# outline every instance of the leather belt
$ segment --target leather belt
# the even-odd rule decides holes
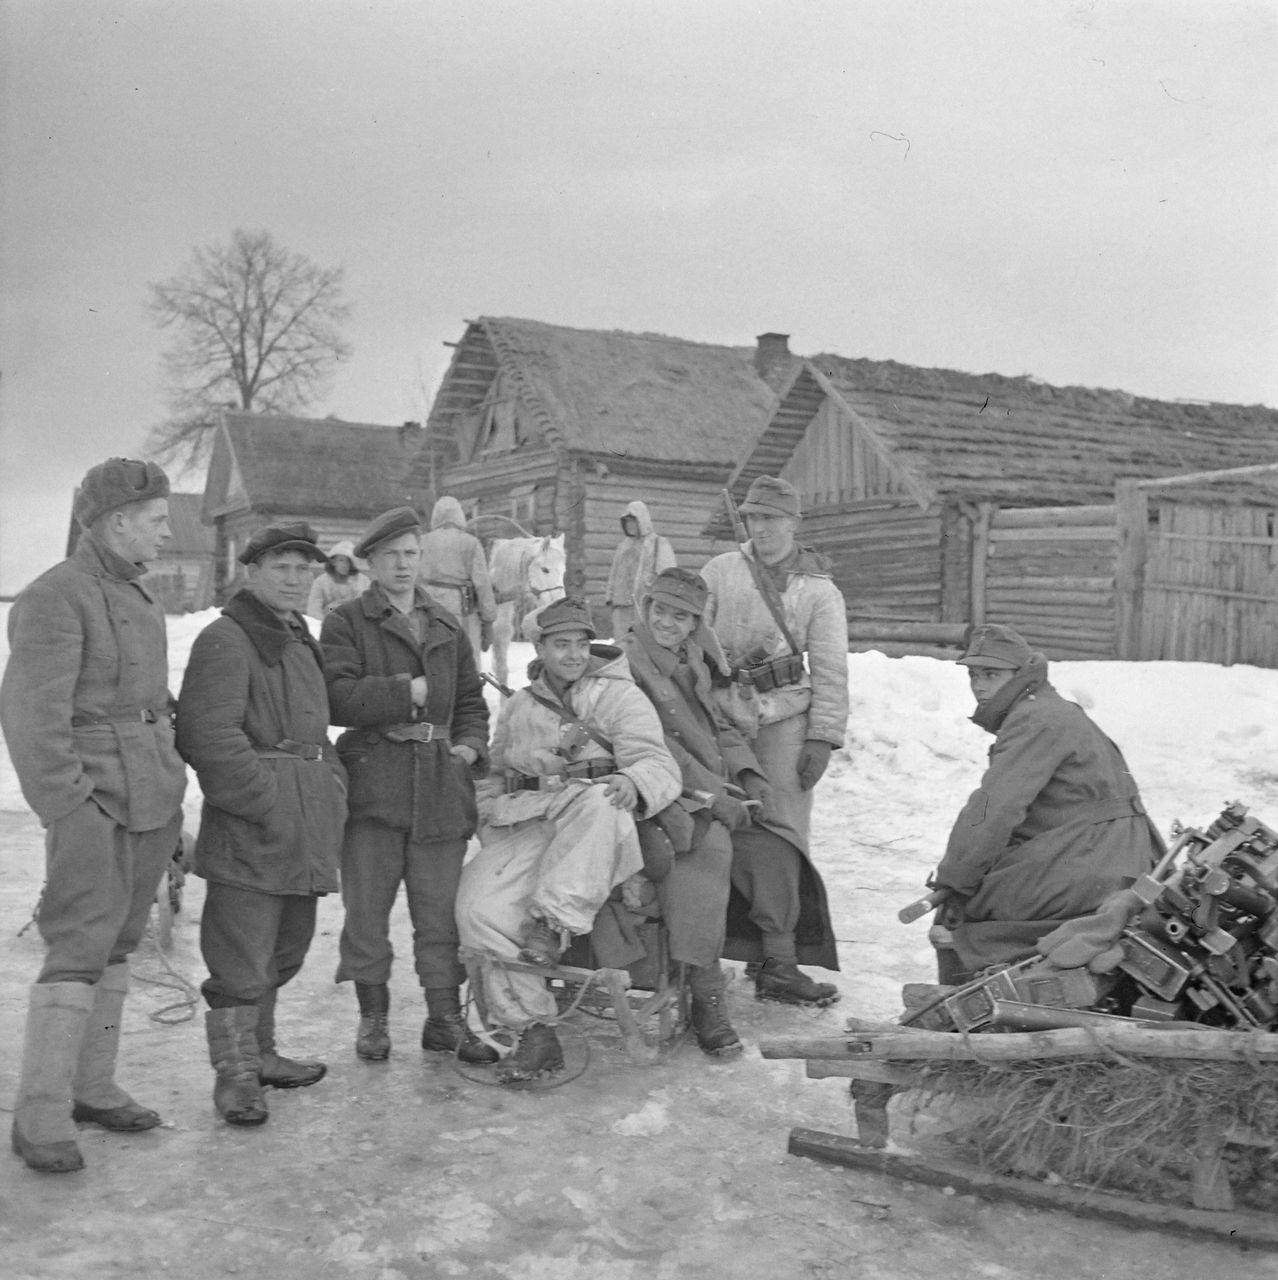
[[[336,749],[329,743],[319,744],[305,743],[285,739],[272,748],[256,748],[257,754],[265,758],[298,758],[311,761],[330,760],[336,757]]]
[[[73,728],[107,724],[144,723],[157,723],[162,716],[167,716],[169,712],[156,712],[148,707],[128,713],[106,714],[99,715],[89,714],[72,715],[71,723]]]
[[[413,722],[382,727],[380,731],[383,737],[393,742],[411,742],[428,743],[437,741],[446,743],[450,741],[450,726],[441,725],[424,722]]]
[[[507,774],[505,780],[505,792],[510,793],[526,790],[560,790],[568,780],[581,780],[590,781],[617,773],[617,765],[611,757],[595,757],[587,760],[566,764],[561,772],[547,775],[531,775],[519,773]]]

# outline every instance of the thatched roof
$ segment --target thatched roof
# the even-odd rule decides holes
[[[472,460],[473,440],[468,439],[463,421],[480,407],[498,375],[515,391],[522,414],[534,424],[540,438],[531,446],[597,457],[626,457],[732,467],[766,422],[776,396],[754,369],[754,348],[711,345],[654,334],[576,329],[523,319],[484,317],[469,324],[434,403],[426,428],[441,464]]]
[[[411,484],[407,474],[421,444],[421,429],[410,424],[399,427],[321,419],[225,412],[211,463],[204,507],[206,518],[229,510],[248,509],[265,514],[301,513],[311,516],[336,516],[366,519],[397,504],[421,505],[426,496]]]
[[[832,400],[869,441],[907,490],[920,500],[953,498],[1013,505],[1079,505],[1112,501],[1117,478],[1143,479],[1278,461],[1278,411],[1261,406],[1153,400],[1117,391],[1051,386],[1035,379],[994,374],[977,375],[824,354],[808,358],[782,394],[777,410],[734,477],[733,488],[743,491],[755,474],[782,469],[824,398]]]

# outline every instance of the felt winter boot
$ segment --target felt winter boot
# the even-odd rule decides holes
[[[360,1058],[371,1061],[385,1060],[389,1055],[391,1043],[388,1031],[389,993],[387,984],[373,984],[356,981],[355,987],[360,1013],[355,1049]]]
[[[84,982],[35,984],[30,991],[21,1069],[11,1132],[11,1148],[33,1169],[45,1172],[66,1172],[83,1169],[83,1160],[76,1141],[76,1131],[72,1118],[72,1080],[95,994],[94,987]]]
[[[690,1021],[699,1046],[708,1055],[722,1057],[738,1055],[743,1051],[742,1042],[729,1020],[726,1009],[724,974],[718,962],[703,966],[688,966],[687,971],[691,995]]]
[[[321,1080],[327,1072],[326,1064],[316,1061],[296,1061],[278,1054],[276,1043],[275,1018],[278,988],[272,988],[257,1001],[258,1016],[256,1034],[260,1057],[259,1080],[263,1086],[286,1089],[310,1086]]]
[[[126,961],[107,967],[98,983],[93,988],[94,996],[72,1082],[73,1121],[91,1123],[116,1132],[141,1132],[161,1124],[160,1114],[139,1104],[114,1082],[125,997],[129,987],[129,967]]]
[[[213,1097],[215,1108],[228,1124],[239,1126],[255,1126],[267,1122],[269,1115],[259,1078],[260,1054],[256,1035],[258,1009],[255,1004],[209,1009],[206,1013],[206,1028],[211,1062],[217,1074]]]
[[[552,1026],[533,1022],[521,1033],[515,1052],[498,1071],[498,1076],[502,1084],[519,1083],[558,1073],[564,1069],[562,1047]]]
[[[425,994],[428,1010],[428,1018],[423,1027],[421,1042],[423,1050],[453,1053],[462,1061],[470,1064],[485,1065],[495,1063],[499,1056],[495,1049],[479,1040],[468,1027],[461,1009],[458,988],[426,989]]]

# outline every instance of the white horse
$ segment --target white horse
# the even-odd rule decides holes
[[[492,629],[492,657],[493,675],[503,684],[508,683],[508,646],[516,635],[526,614],[565,595],[564,580],[566,561],[563,533],[553,537],[529,537],[494,540],[489,553],[489,571],[498,606],[497,617]]]

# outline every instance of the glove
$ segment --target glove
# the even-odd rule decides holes
[[[1075,968],[1085,966],[1094,973],[1111,972],[1125,956],[1119,941],[1123,929],[1142,906],[1140,899],[1128,889],[1110,895],[1092,915],[1066,921],[1038,941],[1037,949],[1049,962],[1059,968]]]
[[[718,795],[710,806],[710,814],[731,831],[743,830],[751,824],[751,814],[749,808],[740,801],[726,794]]]
[[[801,750],[797,764],[797,772],[801,790],[808,791],[814,787],[826,771],[833,749],[833,744],[820,740],[808,739]]]
[[[760,802],[754,814],[754,822],[768,821],[774,816],[772,787],[762,775],[752,771],[742,773],[738,783],[750,799]]]
[[[492,647],[492,623],[485,621],[481,621],[480,632],[480,644],[481,652],[486,652]]]

